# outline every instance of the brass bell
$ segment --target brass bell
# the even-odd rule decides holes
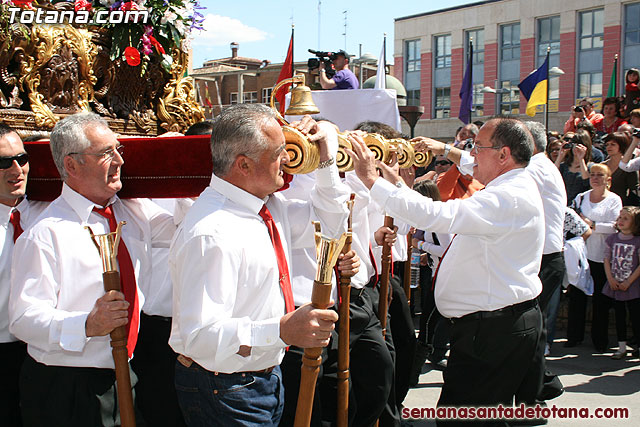
[[[320,111],[313,101],[310,88],[302,83],[291,90],[291,101],[289,106],[285,113],[287,115],[295,115],[318,114]]]

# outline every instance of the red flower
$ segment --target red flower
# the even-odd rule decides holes
[[[156,49],[159,54],[165,54],[165,51],[161,44],[157,41],[153,35],[149,35],[149,40],[151,43]]]
[[[133,67],[137,66],[140,64],[141,60],[140,53],[136,48],[130,46],[125,49],[124,53],[127,64]]]
[[[75,0],[75,11],[84,10],[89,11],[92,9],[92,5],[89,1],[85,0]]]

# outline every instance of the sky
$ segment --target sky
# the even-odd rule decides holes
[[[231,56],[230,42],[239,42],[238,56],[269,60],[273,63],[281,63],[285,59],[291,34],[291,24],[295,25],[294,48],[294,61],[303,61],[313,56],[306,49],[329,51],[344,49],[350,54],[358,56],[362,44],[362,53],[371,53],[378,59],[382,48],[384,33],[387,33],[387,63],[392,62],[393,56],[394,18],[417,14],[475,2],[467,0],[397,0],[393,1],[369,0],[340,1],[336,0],[235,0],[228,1],[200,0],[201,5],[205,7],[205,31],[195,31],[192,43],[193,50],[194,68],[202,67],[203,61]],[[345,16],[346,20],[346,38],[345,34]]]

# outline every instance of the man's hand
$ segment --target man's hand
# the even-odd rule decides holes
[[[320,161],[325,161],[329,159],[330,155],[327,134],[310,115],[306,115],[299,121],[291,122],[290,126],[296,129],[308,138],[310,142],[318,145],[320,157]]]
[[[105,336],[118,327],[128,324],[128,315],[127,311],[129,304],[122,293],[117,291],[109,291],[97,300],[92,310],[87,317],[85,325],[85,332],[87,337],[98,336]]]
[[[434,155],[440,155],[444,154],[444,149],[447,144],[427,137],[420,136],[414,138],[409,141],[414,143],[414,150],[420,152],[424,152],[431,151]]]
[[[382,226],[374,233],[374,237],[377,244],[380,246],[382,246],[384,242],[390,246],[394,245],[397,237],[397,233],[398,227],[394,226],[393,230],[386,226]]]
[[[283,316],[280,321],[280,337],[286,344],[297,346],[303,348],[314,348],[327,346],[336,321],[338,320],[338,314],[332,310],[325,310],[315,309],[310,303],[302,306],[296,310]]]
[[[348,277],[352,277],[358,273],[360,264],[360,259],[357,255],[353,249],[345,254],[340,254],[338,260],[338,269],[342,276]]]

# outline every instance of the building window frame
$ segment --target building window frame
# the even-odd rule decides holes
[[[270,104],[271,95],[273,90],[273,88],[271,87],[265,87],[267,88],[262,88],[261,92],[262,98],[262,103],[266,104]]]
[[[520,42],[521,26],[520,22],[513,22],[500,25],[500,60],[504,61],[520,59],[520,50],[521,46]],[[517,29],[517,32],[513,31]]]
[[[579,51],[587,51],[593,49],[603,49],[604,45],[604,8],[597,8],[599,9],[586,10],[580,11],[578,15],[578,47]],[[591,17],[587,20],[586,16],[590,16]],[[599,18],[597,23],[595,18]]]
[[[421,39],[405,40],[405,72],[413,72],[421,70]]]
[[[437,87],[434,91],[435,98],[434,103],[434,118],[438,119],[441,118],[450,118],[451,100],[450,91],[450,87]]]
[[[434,62],[434,68],[451,68],[451,34],[443,34],[434,36],[434,45],[435,49]]]
[[[560,15],[553,15],[544,17],[537,18],[536,27],[536,38],[537,66],[540,66],[546,56],[548,47],[550,47],[550,67],[559,65],[560,45]],[[560,76],[550,76],[549,81],[549,100],[555,100],[559,99]]]

